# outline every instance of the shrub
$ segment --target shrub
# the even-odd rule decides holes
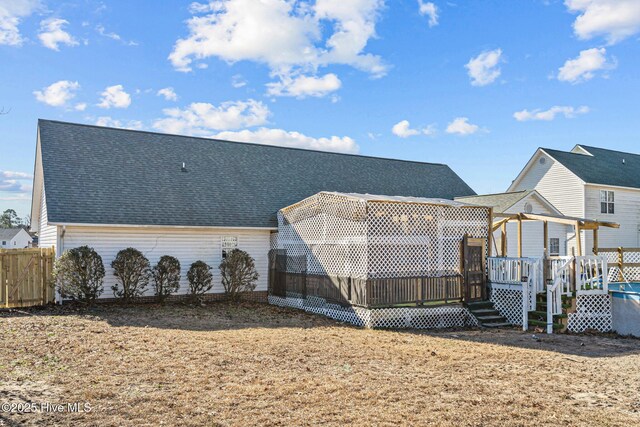
[[[213,286],[212,281],[213,276],[211,272],[211,267],[203,261],[196,261],[191,266],[187,274],[190,288],[190,292],[192,300],[199,301],[204,293],[210,290]]]
[[[152,268],[152,276],[154,280],[154,286],[155,294],[159,301],[163,302],[169,295],[176,292],[179,288],[180,274],[181,268],[179,260],[171,256],[162,256],[156,265]]]
[[[112,288],[114,296],[118,298],[122,298],[124,302],[128,302],[133,299],[143,295],[150,280],[150,264],[147,258],[139,251],[133,248],[128,248],[118,252],[111,265],[114,270],[114,275],[120,280]]]
[[[256,270],[254,259],[248,253],[238,249],[234,249],[222,262],[219,267],[221,273],[223,286],[227,297],[236,302],[240,297],[241,293],[252,291],[255,289],[259,275]]]
[[[103,281],[105,274],[102,258],[94,249],[87,246],[83,246],[65,251],[60,258],[55,261],[53,272],[53,280],[58,290],[63,298],[68,298],[90,304],[94,302],[103,292]]]

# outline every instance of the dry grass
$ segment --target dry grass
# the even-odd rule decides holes
[[[89,402],[94,410],[83,414],[35,414],[11,415],[0,412],[0,425],[97,425],[101,426],[218,425],[370,425],[423,424],[444,425],[638,425],[640,421],[640,340],[598,336],[539,335],[538,339],[515,330],[492,331],[478,330],[431,332],[427,333],[362,330],[292,310],[249,304],[235,306],[219,303],[204,307],[171,306],[99,307],[87,313],[64,310],[0,313],[0,401]]]

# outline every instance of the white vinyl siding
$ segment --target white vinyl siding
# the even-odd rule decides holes
[[[598,238],[600,247],[640,247],[640,190],[591,185],[586,185],[586,218],[615,222],[619,224],[621,228],[617,229],[603,227],[600,228]],[[613,214],[605,214],[601,213],[601,190],[613,191],[615,195],[615,209]],[[585,253],[590,254],[593,246],[593,242],[592,233],[588,231],[584,233],[585,235],[587,244]]]
[[[520,177],[520,180],[511,187],[508,191],[516,191],[534,189],[560,211],[563,215],[579,217],[584,217],[584,203],[585,199],[584,192],[584,183],[574,174],[565,167],[540,151],[534,157],[531,167],[527,170],[524,176]],[[545,158],[544,164],[540,164],[540,158]]]
[[[48,225],[47,209],[45,192],[43,187],[41,198],[40,212],[39,229],[38,227],[39,233],[38,247],[43,248],[49,248],[56,245],[57,235],[57,227],[55,226]]]
[[[116,283],[111,264],[118,251],[130,247],[138,249],[155,265],[161,256],[168,255],[176,257],[181,262],[181,280],[178,294],[188,293],[187,271],[192,263],[201,259],[212,267],[214,288],[209,292],[218,293],[223,292],[218,266],[222,258],[222,238],[232,236],[237,238],[238,248],[247,252],[254,258],[259,276],[256,291],[266,291],[268,280],[268,253],[270,246],[270,230],[224,229],[145,228],[129,227],[85,227],[67,226],[63,242],[64,249],[87,245],[94,248],[102,257],[106,272],[105,278],[103,298],[113,298],[111,287]],[[150,285],[145,295],[154,295]]]

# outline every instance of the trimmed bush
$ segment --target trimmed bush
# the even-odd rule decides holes
[[[156,265],[152,268],[152,275],[154,282],[154,288],[155,294],[159,301],[162,302],[170,295],[178,291],[179,287],[181,266],[179,260],[171,256],[162,256]]]
[[[149,283],[151,274],[149,261],[141,252],[133,248],[128,248],[119,251],[111,265],[114,270],[114,274],[119,280],[112,288],[114,296],[121,299],[125,302],[129,302],[134,299],[143,295]]]
[[[56,287],[63,298],[70,298],[74,300],[86,303],[91,305],[103,292],[103,281],[105,274],[102,258],[94,249],[87,246],[83,246],[65,251],[60,258],[55,261],[53,272],[53,279]]]
[[[234,301],[238,301],[242,293],[253,291],[256,287],[257,282],[259,275],[256,270],[254,259],[246,252],[239,249],[233,249],[222,262],[219,266],[221,274],[223,287],[228,298]]]
[[[187,274],[190,288],[190,294],[193,301],[200,301],[203,294],[210,290],[213,286],[212,281],[213,276],[211,272],[211,267],[203,261],[196,261],[191,266]]]

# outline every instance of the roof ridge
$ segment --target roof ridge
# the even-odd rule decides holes
[[[592,149],[607,151],[615,153],[625,154],[635,156],[640,156],[640,154],[611,149],[585,145],[581,144],[577,144],[581,147]]]
[[[84,127],[122,131],[125,132],[144,133],[154,135],[158,135],[183,138],[188,138],[206,141],[213,141],[231,144],[242,144],[263,147],[271,149],[280,149],[319,153],[334,155],[355,157],[375,159],[427,165],[442,166],[446,167],[452,170],[447,164],[443,163],[429,162],[410,160],[382,157],[358,154],[318,150],[284,146],[263,144],[252,142],[245,142],[195,136],[141,130],[102,126],[81,123],[69,122],[64,121],[38,118],[38,123],[45,122]]]
[[[510,191],[504,192],[492,193],[480,194],[468,196],[464,196],[456,197],[455,199],[471,198],[480,197],[485,197],[501,195],[513,194],[522,193],[528,193],[536,190],[534,189],[527,189],[525,190],[514,191],[508,192]]]

